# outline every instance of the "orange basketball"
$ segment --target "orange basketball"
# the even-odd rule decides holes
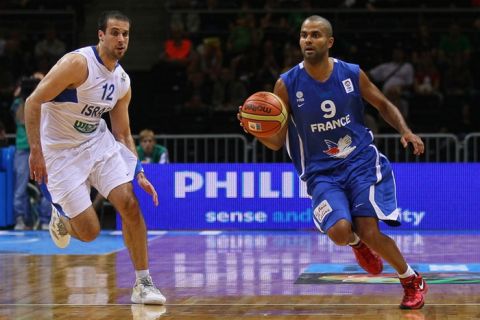
[[[287,110],[281,98],[271,92],[261,91],[253,94],[247,98],[242,107],[240,113],[242,120],[243,127],[251,134],[258,137],[268,137],[274,135],[280,131],[287,121]]]

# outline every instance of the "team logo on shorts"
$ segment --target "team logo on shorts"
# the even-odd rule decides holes
[[[338,142],[336,143],[330,140],[326,139],[324,140],[327,145],[328,149],[323,151],[325,153],[332,157],[339,158],[345,158],[357,147],[355,146],[351,147],[352,141],[351,136],[347,135],[338,140]]]
[[[314,213],[315,218],[320,222],[318,223],[322,223],[326,215],[332,212],[333,211],[330,205],[327,200],[324,200],[315,208]]]

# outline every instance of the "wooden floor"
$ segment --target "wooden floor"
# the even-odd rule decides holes
[[[399,284],[294,284],[298,277],[310,264],[351,264],[355,261],[349,248],[333,246],[324,236],[314,232],[279,232],[169,233],[150,239],[151,273],[155,282],[168,299],[165,306],[130,305],[130,297],[134,274],[126,249],[106,254],[28,254],[3,250],[0,240],[0,320],[9,319],[194,319],[357,319],[480,319],[480,284],[431,284],[426,305],[423,310],[407,311],[397,308],[403,294]],[[437,233],[413,234],[392,234],[410,263],[475,264],[480,263],[480,234],[460,234],[442,235]],[[89,244],[92,250],[103,243],[96,241]]]

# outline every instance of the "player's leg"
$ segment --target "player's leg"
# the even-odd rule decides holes
[[[427,291],[427,286],[422,277],[411,268],[406,262],[399,249],[393,239],[380,232],[378,225],[378,220],[382,220],[391,225],[398,225],[399,212],[397,208],[395,181],[390,164],[387,159],[376,151],[376,148],[371,148],[375,153],[370,162],[366,161],[361,164],[362,170],[357,171],[354,176],[360,178],[351,182],[349,190],[352,201],[352,215],[354,223],[354,230],[365,243],[375,251],[393,267],[397,272],[404,288],[405,294],[400,308],[416,309],[421,308],[424,303],[424,296]],[[365,185],[365,181],[370,181],[370,185]]]
[[[150,276],[148,266],[147,239],[147,233],[145,223],[136,197],[133,191],[133,187],[131,181],[133,180],[137,159],[133,153],[120,143],[116,143],[115,147],[110,149],[95,166],[91,174],[89,179],[91,183],[98,191],[102,195],[108,199],[120,214],[122,221],[123,236],[135,269],[136,280],[131,299],[133,303],[157,304],[161,304],[165,303],[166,299],[154,285]]]
[[[96,213],[92,206],[90,206],[85,210],[80,213],[73,218],[70,219],[64,216],[59,216],[65,226],[69,234],[73,237],[77,239],[85,242],[89,242],[93,241],[97,237],[100,232],[100,224]]]
[[[120,214],[122,221],[122,227],[124,239],[134,265],[135,270],[148,270],[147,235],[145,223],[136,197],[133,191],[132,181],[134,177],[134,170],[137,160],[134,154],[121,144],[116,141],[113,146],[110,146],[108,152],[103,153],[89,176],[89,181],[99,194],[108,199]]]
[[[369,217],[355,217],[354,220],[355,231],[359,236],[368,246],[374,250],[396,270],[401,283],[404,288],[405,294],[400,307],[404,309],[418,309],[423,307],[424,303],[424,297],[428,290],[427,285],[422,276],[412,269],[406,262],[394,240],[379,231],[377,219]]]
[[[354,217],[354,229],[362,241],[363,241],[372,249],[376,252],[394,268],[400,275],[407,271],[408,266],[405,260],[393,239],[380,232],[378,225],[378,219],[371,217]]]
[[[362,164],[364,166],[363,170],[354,175],[360,179],[352,181],[348,192],[351,199],[351,211],[355,231],[365,243],[380,254],[398,271],[403,273],[406,269],[406,264],[397,247],[393,240],[380,232],[378,225],[378,220],[382,220],[391,225],[399,225],[399,213],[397,208],[395,184],[394,177],[389,163],[387,159],[379,154],[375,149],[375,157]]]
[[[317,178],[317,183],[311,188],[312,202],[314,210],[313,214],[314,222],[317,227],[321,232],[325,232],[334,243],[341,246],[350,245],[360,266],[370,274],[379,274],[383,269],[383,263],[379,256],[373,252],[362,242],[358,236],[352,229],[352,224],[349,206],[349,201],[341,187],[336,183],[323,178],[324,182]]]
[[[147,236],[146,226],[136,197],[133,192],[133,185],[129,182],[120,185],[111,190],[108,199],[120,214],[122,221],[122,228],[126,246],[129,250],[132,261],[136,270],[144,270],[148,269]]]
[[[124,183],[111,190],[107,198],[119,212],[122,219],[122,229],[125,242],[130,254],[136,273],[136,281],[133,290],[131,299],[133,303],[156,304],[164,304],[167,300],[155,286],[149,274],[148,263],[147,240],[147,232],[145,223],[131,183]]]
[[[47,200],[52,201],[52,208],[49,229],[52,239],[58,247],[63,248],[69,244],[70,235],[82,241],[89,242],[95,239],[98,235],[100,231],[100,225],[96,213],[91,205],[88,182],[84,183],[70,191],[60,196],[59,195],[51,194],[49,189],[43,183],[41,186],[42,191]]]

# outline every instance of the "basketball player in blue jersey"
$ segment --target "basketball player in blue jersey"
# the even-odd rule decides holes
[[[315,225],[338,245],[350,245],[360,265],[370,274],[379,274],[383,269],[382,256],[397,272],[406,293],[399,307],[407,309],[418,309],[424,305],[424,295],[427,291],[427,285],[420,275],[409,266],[392,239],[380,232],[378,225],[379,219],[391,225],[398,225],[399,212],[397,208],[394,178],[390,164],[386,157],[378,151],[373,142],[373,136],[364,123],[364,99],[378,109],[383,118],[401,134],[401,143],[406,148],[411,143],[415,156],[424,153],[423,141],[409,129],[398,110],[368,78],[358,65],[347,63],[328,56],[334,41],[331,24],[321,16],[311,16],[303,22],[300,34],[300,45],[304,58],[302,62],[280,76],[273,90],[283,101],[289,112],[289,121],[279,134],[266,138],[257,138],[268,147],[276,151],[285,145],[301,179],[306,182],[308,193],[312,198]]]
[[[100,232],[100,225],[90,199],[90,185],[94,187],[115,206],[121,215],[124,240],[130,254],[136,274],[136,280],[131,297],[132,303],[164,304],[166,299],[154,285],[149,274],[146,226],[132,187],[132,181],[135,177],[139,185],[153,197],[154,204],[158,205],[157,193],[143,172],[130,131],[128,108],[131,97],[130,79],[118,62],[124,55],[128,47],[130,22],[128,17],[117,11],[110,11],[102,14],[99,19],[98,32],[99,43],[95,46],[82,48],[63,56],[49,72],[26,101],[25,108],[27,136],[31,147],[30,162],[30,177],[44,186],[52,202],[52,216],[49,227],[52,238],[56,245],[62,248],[68,245],[71,236],[86,242],[94,240]],[[101,116],[109,111],[112,133]]]

